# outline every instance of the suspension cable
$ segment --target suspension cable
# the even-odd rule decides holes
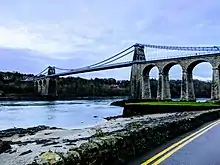
[[[120,52],[104,60],[91,65],[79,68],[78,69],[88,68],[89,67],[93,67],[98,65],[99,66],[110,63],[111,62],[115,61],[131,53],[132,51],[133,53],[133,50],[115,59],[112,58],[114,58],[131,49],[134,45],[131,46]],[[68,69],[64,68],[54,67],[59,70],[71,71],[74,69]]]
[[[60,70],[64,70],[69,71],[73,69],[69,69],[56,67],[54,68]]]
[[[118,56],[132,48],[134,45],[131,46],[124,50],[108,58],[104,60],[88,66],[86,67],[91,67],[101,64],[110,60]]]
[[[118,57],[115,59],[113,59],[100,65],[97,66],[100,66],[105,65],[115,61],[122,58],[123,57],[124,57],[133,52],[135,51],[133,50],[132,50],[128,52],[127,53],[122,55],[123,56]]]
[[[37,76],[45,72],[49,67],[46,68],[42,71],[36,75],[34,76]]]
[[[175,50],[190,51],[220,51],[220,46],[206,47],[188,47],[172,46],[168,46],[154,45],[140,44],[138,45],[142,45],[149,48],[164,49],[171,50]]]

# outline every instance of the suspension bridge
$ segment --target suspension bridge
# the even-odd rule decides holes
[[[165,100],[171,99],[169,82],[169,78],[168,74],[171,67],[178,64],[182,67],[182,72],[181,99],[186,100],[195,100],[195,96],[194,91],[192,73],[193,68],[198,64],[202,62],[208,62],[212,65],[213,69],[212,92],[212,100],[220,99],[220,78],[219,74],[220,58],[220,46],[193,47],[173,46],[152,45],[142,44],[137,43],[123,50],[118,53],[113,55],[106,59],[91,65],[86,66],[74,69],[59,68],[55,66],[46,68],[41,72],[30,79],[25,80],[28,81],[34,81],[37,91],[43,95],[56,95],[56,82],[55,80],[57,77],[71,75],[82,73],[106,70],[127,67],[131,67],[131,98],[138,99],[151,99],[151,94],[149,77],[149,73],[152,68],[156,66],[159,70],[159,74],[157,94],[158,99]],[[133,60],[129,60],[121,61],[126,57],[128,57],[132,55],[133,56]],[[145,57],[145,51],[147,55]]]

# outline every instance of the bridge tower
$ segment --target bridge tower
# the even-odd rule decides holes
[[[36,87],[37,85],[37,91],[41,96],[48,97],[56,97],[57,95],[57,82],[56,78],[48,77],[43,79],[37,80],[37,81],[35,85]],[[48,69],[47,73],[48,75],[52,75],[55,74],[55,67],[53,67],[49,66]]]
[[[131,87],[131,93],[130,98],[133,99],[142,99],[142,94],[144,90],[143,91],[142,69],[142,65],[140,64],[136,63],[132,65],[131,69],[131,73],[130,80],[131,84],[130,89]],[[137,45],[134,45],[134,50],[133,61],[146,61],[145,53],[144,50],[144,46],[139,44],[135,44]],[[147,82],[148,80],[150,84],[150,82],[148,79]],[[149,87],[150,89],[150,86]]]

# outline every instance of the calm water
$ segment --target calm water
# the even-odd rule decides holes
[[[20,101],[22,102],[14,101],[4,101],[0,102],[0,130],[15,127],[24,127],[24,128],[32,126],[42,125],[46,125],[59,127],[66,128],[78,128],[96,124],[96,123],[104,121],[104,117],[105,117],[123,114],[122,113],[123,108],[114,106],[110,106],[110,103],[119,99],[103,99],[99,100],[85,100],[63,101],[36,101],[38,102],[30,101]]]
[[[65,128],[80,128],[92,125],[104,121],[104,117],[113,116],[122,114],[123,108],[114,106],[110,106],[110,103],[119,99],[103,99],[97,100],[84,100],[62,101],[36,101],[38,102],[30,101],[20,101],[22,102],[14,101],[4,101],[0,102],[0,130],[15,127],[22,127],[24,128],[32,126],[43,125],[53,126]],[[205,98],[201,98],[197,101],[205,101]]]

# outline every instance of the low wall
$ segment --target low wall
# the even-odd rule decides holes
[[[151,150],[156,147],[178,136],[195,129],[207,122],[218,119],[220,116],[220,110],[209,110],[211,111],[192,113],[185,113],[188,114],[184,116],[182,115],[178,115],[174,118],[167,118],[158,122],[144,122],[133,123],[126,128],[125,130],[107,135],[104,135],[100,133],[100,137],[91,138],[89,141],[82,144],[78,147],[72,148],[66,153],[61,153],[49,152],[43,153],[37,157],[33,163],[38,165],[41,164],[68,165],[72,164],[85,165],[102,165],[115,164],[119,165],[126,164],[132,159],[137,156],[141,154]]]
[[[153,114],[162,113],[168,113],[181,112],[198,111],[203,111],[213,109],[219,109],[220,107],[218,106],[195,106],[171,105],[125,105],[123,111],[123,117],[129,117],[139,115]]]

